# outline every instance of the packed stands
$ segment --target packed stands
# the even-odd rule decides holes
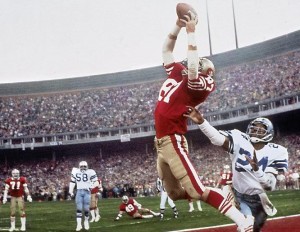
[[[161,85],[161,81],[155,81],[125,86],[111,87],[68,92],[15,96],[4,96],[0,98],[0,137],[14,137],[43,134],[51,134],[84,131],[105,128],[114,128],[153,123],[153,111],[159,89]],[[277,56],[225,68],[218,71],[216,76],[217,88],[215,92],[210,95],[208,99],[201,107],[202,112],[211,112],[222,111],[243,105],[262,101],[263,100],[298,93],[300,89],[300,72],[298,68],[300,63],[300,51],[294,51]]]
[[[1,174],[0,178],[3,179],[9,176],[12,168],[18,168],[22,175],[26,176],[29,182],[29,188],[36,200],[51,200],[54,194],[59,199],[67,199],[68,189],[72,167],[77,167],[80,161],[84,159],[88,162],[89,166],[94,169],[102,180],[105,191],[104,190],[103,197],[117,197],[127,191],[134,195],[147,196],[155,194],[155,183],[157,176],[155,151],[152,150],[147,153],[141,147],[134,149],[128,149],[112,151],[108,154],[103,154],[102,157],[97,154],[95,150],[88,155],[83,155],[73,150],[74,154],[59,156],[54,160],[49,156],[41,156],[37,157],[33,155],[29,157],[20,156],[12,158],[8,158],[7,163],[1,162],[0,166]],[[220,147],[212,146],[207,140],[199,143],[195,143],[190,153],[190,157],[196,169],[204,184],[210,186],[214,187],[225,164],[230,164],[229,157]],[[289,168],[290,172],[285,174],[286,178],[285,189],[289,189],[294,188],[291,178],[292,171],[300,171],[300,134],[290,134],[281,137],[277,137],[274,142],[281,144],[288,148],[290,156],[289,159]]]

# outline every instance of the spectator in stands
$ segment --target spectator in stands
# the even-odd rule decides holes
[[[125,126],[131,126],[140,124],[153,123],[152,117],[157,93],[161,85],[161,81],[150,82],[125,86],[99,88],[69,92],[64,92],[41,94],[18,96],[1,96],[0,109],[0,137],[2,138],[49,134],[95,130],[105,128],[117,128]],[[300,51],[293,51],[284,54],[259,60],[244,64],[235,65],[218,70],[217,76],[218,82],[218,89],[211,94],[211,98],[202,104],[203,112],[217,112],[265,100],[288,95],[299,92],[300,86],[300,72],[298,69],[300,61]]]

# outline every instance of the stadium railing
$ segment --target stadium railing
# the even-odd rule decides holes
[[[68,145],[100,142],[117,141],[125,142],[135,138],[141,138],[155,135],[155,127],[154,122],[149,122],[149,124],[138,125],[130,127],[114,128],[110,128],[104,129],[83,131],[71,133],[49,134],[19,137],[0,138],[0,149],[4,150],[7,149],[20,149],[24,150],[28,148],[33,150],[36,147],[50,147]],[[292,111],[300,109],[300,92],[295,94],[285,96],[278,98],[253,103],[228,110],[208,113],[205,116],[212,125],[216,126],[245,121],[258,117],[269,116]],[[188,130],[195,130],[199,128],[190,122],[189,121]]]

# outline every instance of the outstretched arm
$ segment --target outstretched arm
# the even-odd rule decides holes
[[[188,77],[191,81],[192,80],[196,79],[198,76],[198,72],[199,60],[197,47],[195,34],[196,26],[196,25],[198,21],[197,14],[196,16],[193,12],[189,11],[189,15],[185,15],[186,20],[181,19],[181,21],[185,23],[186,27],[187,36],[188,42],[187,59],[188,71]]]
[[[162,49],[162,53],[163,61],[164,65],[167,65],[173,63],[175,60],[173,55],[173,51],[176,43],[177,37],[181,29],[181,28],[185,26],[185,24],[178,19],[177,20],[176,24],[174,27],[170,32],[164,42]]]
[[[229,139],[225,136],[220,133],[219,132],[219,131],[212,126],[211,126],[207,120],[205,120],[201,113],[196,109],[194,107],[188,106],[187,108],[187,112],[182,116],[189,118],[198,125],[201,131],[210,139],[211,143],[218,146],[222,146],[227,152],[229,148]]]

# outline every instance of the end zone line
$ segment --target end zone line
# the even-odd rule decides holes
[[[170,232],[186,232],[196,230],[203,230],[217,228],[221,228],[226,227],[233,226],[237,225],[234,223],[230,223],[232,224],[228,224],[213,226],[205,227],[195,228],[187,229],[172,231],[167,231]],[[278,217],[272,218],[267,219],[267,221],[278,220],[286,218],[299,217],[300,217],[300,214],[295,214],[297,215],[291,215]]]

